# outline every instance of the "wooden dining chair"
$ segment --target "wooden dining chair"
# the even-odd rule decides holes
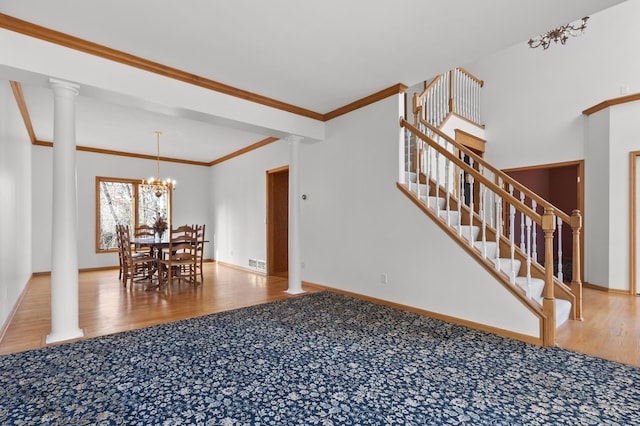
[[[168,247],[163,250],[163,255],[158,260],[162,270],[159,276],[162,281],[167,284],[172,283],[174,279],[191,283],[195,283],[196,253],[197,242],[195,229],[192,226],[184,225],[170,230],[170,235]]]
[[[122,239],[123,225],[117,224],[116,227],[116,234],[118,250],[119,270],[119,279],[122,280],[124,272],[124,265],[123,258],[124,256],[123,251],[124,247],[124,243]]]
[[[141,224],[136,226],[134,230],[134,238],[155,238],[155,231],[153,227],[145,224]],[[135,248],[137,252],[142,252],[146,251],[152,253],[151,247],[145,246],[139,246]]]
[[[204,283],[203,270],[204,244],[205,238],[205,224],[201,225],[193,225],[196,235],[196,254],[195,273],[196,277],[200,274],[200,283]]]
[[[122,243],[122,247],[121,251],[122,255],[123,273],[122,280],[125,287],[128,281],[133,288],[134,281],[149,280],[152,274],[153,266],[156,261],[150,252],[136,252],[133,247],[130,236],[130,228],[125,224],[121,229],[120,236],[120,240]]]
[[[142,224],[135,227],[135,229],[134,234],[135,238],[153,238],[155,237],[155,233],[154,228],[150,226],[145,224]]]

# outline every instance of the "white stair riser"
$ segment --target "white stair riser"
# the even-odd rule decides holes
[[[453,226],[454,225],[458,225],[460,222],[459,217],[460,219],[460,216],[457,211],[451,211],[447,212],[446,210],[440,212],[440,217],[441,217],[449,224]]]
[[[494,241],[486,241],[483,248],[483,241],[477,241],[473,244],[480,252],[483,257],[490,259],[495,259],[497,256],[497,243]],[[487,250],[485,255],[484,250]]]
[[[445,201],[447,201],[443,198],[421,196],[420,199],[432,209],[436,211],[438,203],[440,206],[440,211],[441,209],[442,211],[445,206]],[[428,198],[428,203],[427,201]]]
[[[517,276],[516,279],[516,284],[526,292],[527,292],[527,287],[531,286],[530,287],[530,297],[536,299],[540,298],[542,294],[544,287],[544,281],[540,279],[534,278],[530,278],[530,283],[526,276]]]
[[[471,241],[476,241],[477,237],[479,233],[480,229],[478,226],[462,225],[455,225],[457,226],[453,226],[457,233],[467,240],[469,240],[469,238],[470,234],[471,233]],[[471,232],[470,233],[470,230],[471,227]]]

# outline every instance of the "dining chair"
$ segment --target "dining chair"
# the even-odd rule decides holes
[[[205,238],[205,224],[201,225],[193,225],[196,235],[196,254],[195,273],[196,277],[200,274],[200,283],[204,283],[203,270],[204,244]]]
[[[195,229],[187,224],[170,230],[168,247],[163,250],[163,255],[157,260],[162,270],[158,277],[167,284],[172,283],[174,279],[191,283],[195,283],[196,253],[197,242]]]
[[[153,227],[145,224],[140,224],[142,225],[137,225],[134,229],[134,238],[155,238],[155,231]],[[153,251],[151,247],[145,246],[139,246],[134,249],[138,252],[148,251],[151,255]]]
[[[117,224],[116,227],[116,234],[118,251],[119,269],[119,278],[121,281],[124,273],[123,250],[124,247],[122,239],[123,225]]]
[[[122,244],[121,251],[122,255],[123,273],[122,278],[123,284],[126,288],[128,281],[133,287],[134,280],[138,281],[151,278],[153,266],[156,261],[150,252],[136,252],[133,247],[130,236],[130,230],[128,225],[121,225],[120,240]]]
[[[150,226],[145,224],[140,224],[142,225],[137,225],[135,228],[134,234],[135,238],[152,238],[155,236],[155,232],[153,228],[153,227]]]

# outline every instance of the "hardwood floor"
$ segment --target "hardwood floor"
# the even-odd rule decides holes
[[[606,292],[589,288],[583,288],[583,321],[568,321],[559,327],[556,334],[557,345],[563,348],[635,366],[640,367],[640,297],[636,296]]]
[[[88,338],[239,308],[295,296],[284,293],[288,285],[285,277],[268,277],[216,263],[205,263],[204,268],[205,279],[203,285],[195,286],[176,282],[170,287],[171,291],[161,290],[145,290],[145,283],[137,283],[125,289],[118,279],[118,269],[83,273],[79,274],[79,325],[84,331],[84,338]],[[45,337],[50,331],[50,275],[34,276],[28,283],[21,301],[0,342],[0,355],[43,347]],[[307,292],[320,291],[316,288],[303,286]]]
[[[170,292],[144,289],[144,283],[138,283],[132,288],[124,289],[117,277],[117,270],[82,272],[79,279],[80,307],[80,324],[87,338],[154,325],[161,323],[224,311],[295,296],[285,293],[288,284],[285,277],[267,277],[217,263],[208,263],[204,265],[205,283],[195,288],[185,284],[173,284]],[[557,334],[558,345],[563,348],[615,361],[640,367],[640,297],[610,293],[584,288],[584,321],[568,321],[559,328]],[[26,287],[24,295],[0,343],[0,355],[44,347],[44,337],[50,332],[50,277],[45,275],[32,278]],[[320,291],[317,287],[303,286],[307,292]]]

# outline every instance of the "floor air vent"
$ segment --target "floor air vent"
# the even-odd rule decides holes
[[[253,268],[259,271],[266,272],[266,261],[262,260],[252,259],[250,257],[249,262],[249,267]]]

